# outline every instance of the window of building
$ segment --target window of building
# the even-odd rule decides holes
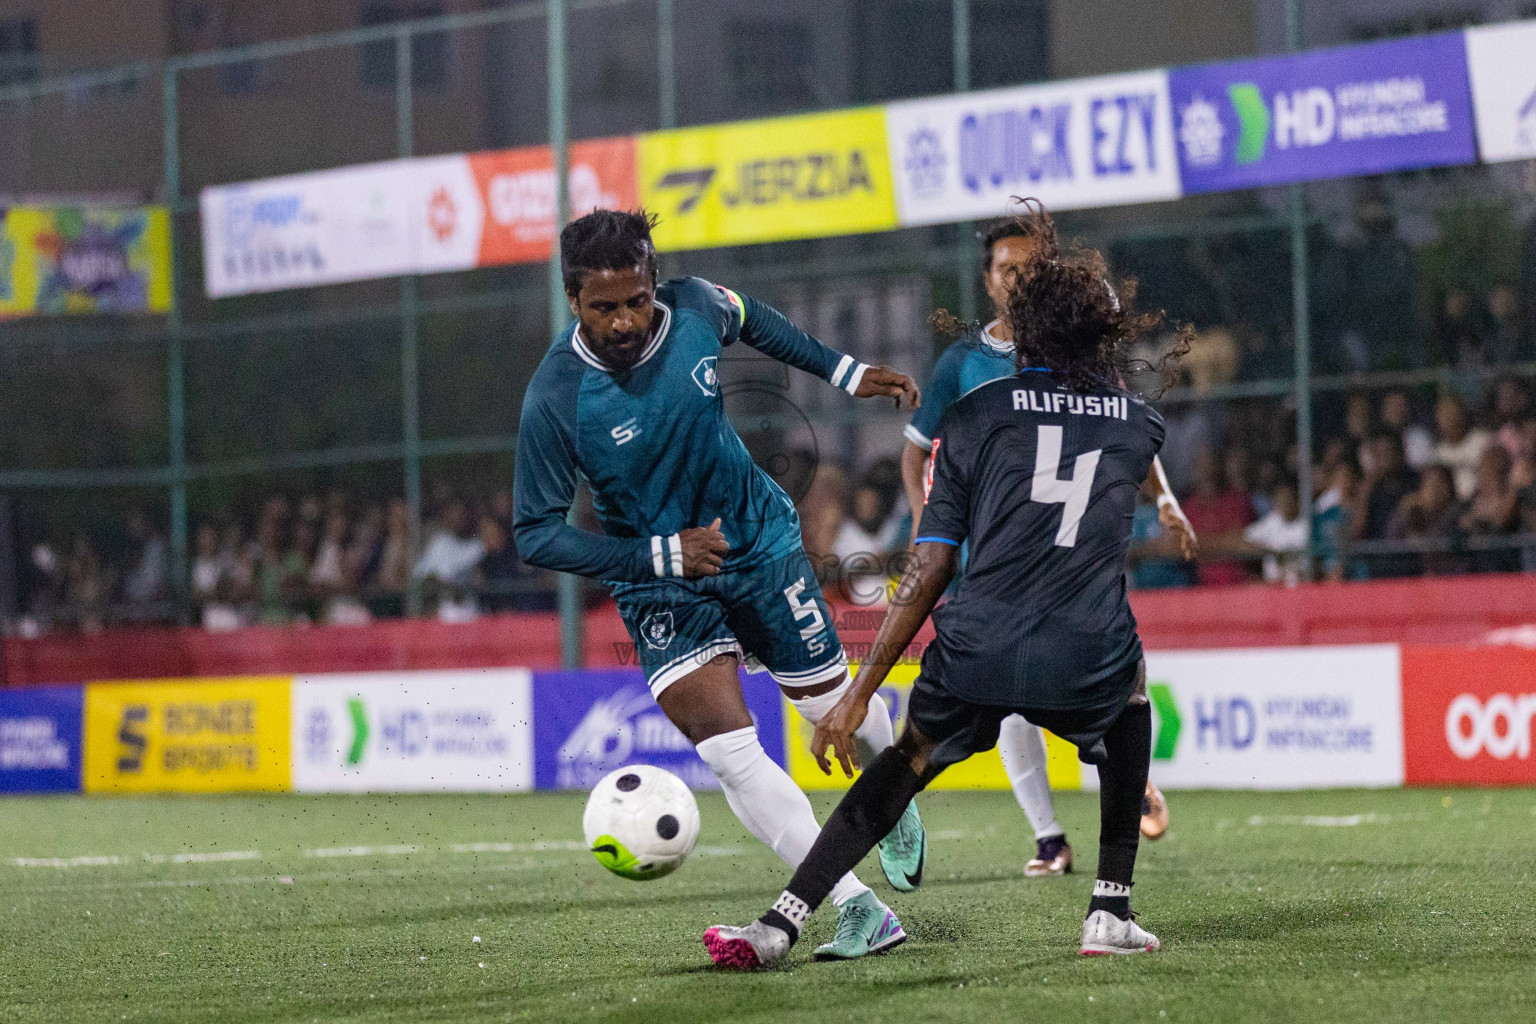
[[[35,21],[30,18],[0,19],[0,84],[5,84],[36,79],[38,74]]]
[[[442,87],[447,84],[449,56],[449,36],[446,32],[416,33],[411,39],[412,85],[414,89]],[[360,26],[371,27],[440,16],[444,13],[440,4],[387,0],[370,0],[361,7]],[[381,88],[394,88],[396,81],[396,42],[390,40],[366,44],[361,47],[361,78],[366,85]]]

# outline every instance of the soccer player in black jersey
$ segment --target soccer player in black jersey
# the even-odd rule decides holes
[[[1117,302],[1097,251],[1076,248],[1039,259],[1010,289],[1008,315],[1014,330],[1019,372],[980,386],[954,404],[935,430],[932,480],[912,565],[851,690],[817,726],[811,751],[830,774],[829,747],[850,777],[858,762],[853,736],[869,700],[955,576],[959,544],[969,544],[969,563],[956,595],[934,613],[935,634],[911,694],[905,731],[895,745],[873,759],[837,807],[782,895],[762,918],[742,928],[716,926],[705,932],[704,942],[717,965],[748,969],[781,962],[833,885],[889,831],[909,801],[944,769],[996,744],[1001,720],[1014,712],[1078,745],[1080,759],[1098,766],[1101,788],[1100,858],[1079,950],[1084,954],[1155,951],[1159,940],[1136,923],[1128,906],[1151,746],[1151,720],[1140,641],[1127,597],[1124,569],[1136,496],[1165,437],[1162,416],[1123,386],[1133,343],[1162,321],[1162,315],[1130,312],[1131,288],[1123,287]],[[1182,329],[1174,352],[1187,350],[1187,329]]]

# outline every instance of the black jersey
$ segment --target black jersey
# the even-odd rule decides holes
[[[933,612],[937,638],[924,657],[923,670],[960,698],[978,704],[1063,709],[1091,708],[1105,703],[1104,683],[1122,677],[1141,657],[1141,646],[1128,600],[1124,572],[1136,496],[1164,439],[1163,418],[1140,398],[1109,383],[1086,393],[1074,393],[1051,372],[1027,369],[977,388],[948,410],[935,433],[932,482],[917,541],[968,542],[967,570],[954,597]]]

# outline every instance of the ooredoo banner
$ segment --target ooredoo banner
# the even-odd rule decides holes
[[[81,783],[83,688],[79,686],[51,686],[16,690],[0,689],[0,793],[79,791]]]
[[[201,196],[206,291],[211,298],[419,273],[434,273],[549,259],[554,236],[554,171],[548,146],[381,162],[205,189]],[[569,147],[568,179],[571,210],[576,216],[600,206],[626,208],[636,205],[635,146],[632,137],[581,141]]]
[[[534,706],[535,782],[539,789],[590,788],[615,768],[637,763],[656,765],[677,775],[693,789],[718,789],[720,785],[686,738],[664,714],[651,695],[640,669],[611,670],[535,672],[533,680]],[[773,739],[783,734],[779,690],[767,675],[741,673],[743,692],[767,754],[783,764],[783,747]]]
[[[1476,155],[1465,43],[1461,33],[1445,33],[1259,59],[1202,65],[1171,70],[1169,80],[1184,193],[1209,192],[1475,162]]]
[[[1536,785],[1536,754],[1533,750],[1533,718],[1536,714],[1536,650],[1516,647],[1411,647],[1403,647],[1402,664],[1403,719],[1406,751],[1405,781],[1413,785]]]
[[[530,789],[533,785],[531,672],[524,669],[498,669],[318,675],[296,679],[292,689],[291,735],[293,789],[302,792],[498,792]]]
[[[1489,162],[1536,158],[1536,20],[1511,24],[1474,28],[1466,31],[1467,56],[1481,160]]]
[[[1167,200],[1180,196],[1178,166],[1174,151],[1167,73],[1159,70],[894,103],[886,107],[886,133],[902,225],[916,225],[1001,216],[1012,196],[1033,196],[1055,210]]]
[[[1151,778],[1164,788],[1281,789],[1356,786],[1396,786],[1402,784],[1404,756],[1399,680],[1399,648],[1395,645],[1354,646],[1147,653],[1147,683],[1155,720]]]

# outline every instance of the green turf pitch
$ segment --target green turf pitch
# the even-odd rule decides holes
[[[1094,859],[1097,805],[1092,795],[1062,794],[1057,805],[1085,874],[1026,882],[1020,872],[1032,843],[1008,794],[932,794],[920,798],[932,843],[925,890],[894,897],[870,858],[860,871],[898,911],[912,939],[888,955],[857,963],[812,964],[809,948],[831,934],[832,913],[818,913],[788,970],[753,976],[714,973],[698,937],[712,922],[742,923],[763,910],[787,879],[781,864],[744,832],[717,795],[701,798],[704,827],[697,854],[672,877],[640,884],[609,876],[580,845],[581,796],[13,799],[0,802],[0,1020],[9,1022],[568,1021],[999,1021],[1454,1021],[1469,1024],[1536,1019],[1536,791],[1173,793],[1170,837],[1143,849],[1134,904],[1164,950],[1131,958],[1078,958],[1075,949]]]

